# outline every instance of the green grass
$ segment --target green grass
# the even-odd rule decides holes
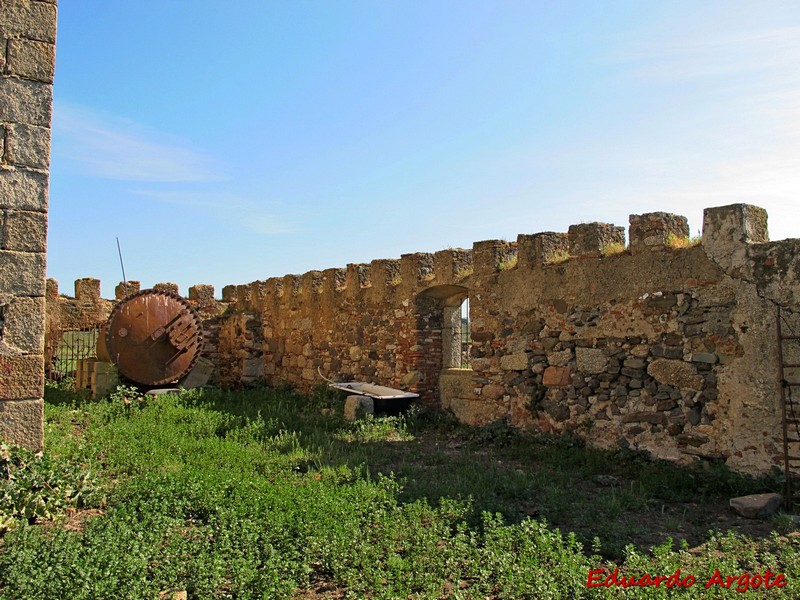
[[[653,549],[640,543],[643,527],[659,528],[655,523],[663,507],[682,502],[716,502],[725,494],[769,485],[738,477],[720,468],[686,470],[631,454],[598,452],[568,438],[522,436],[501,425],[471,430],[437,414],[417,414],[344,423],[335,400],[321,391],[307,398],[286,389],[233,392],[212,389],[144,399],[126,388],[104,401],[94,402],[48,387],[46,411],[46,456],[18,461],[14,477],[0,478],[0,494],[11,489],[18,498],[51,487],[54,494],[42,496],[46,512],[15,512],[0,503],[0,516],[13,521],[0,542],[0,598],[155,598],[164,590],[186,590],[190,598],[670,598],[672,590],[647,588],[632,596],[619,589],[586,589],[589,569],[620,566],[625,574],[671,575],[678,567],[706,581],[718,567],[725,576],[769,569],[791,575],[787,589],[769,591],[768,598],[800,596],[800,540],[775,534],[756,540],[733,533],[712,533],[693,551],[662,536]],[[679,593],[681,598],[741,597],[738,592],[706,588],[700,583]],[[602,488],[590,480],[598,473],[616,475],[621,484]],[[673,512],[666,517],[677,528],[684,518]],[[775,524],[789,529],[795,521],[782,516]],[[65,491],[81,489],[79,501]]]

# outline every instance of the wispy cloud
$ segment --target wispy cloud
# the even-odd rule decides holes
[[[800,64],[800,27],[783,27],[736,33],[732,33],[694,37],[688,34],[678,39],[660,40],[656,39],[634,43],[608,57],[608,62],[621,62],[635,64],[633,74],[649,79],[675,81],[750,73],[761,75],[768,73],[775,77],[776,71],[782,71],[791,76],[791,81],[796,82],[797,69]]]
[[[282,203],[274,201],[258,201],[227,192],[175,190],[157,190],[141,189],[132,192],[136,195],[160,203],[176,205],[212,213],[216,220],[232,222],[237,226],[260,235],[276,235],[296,232],[298,228],[290,217],[286,217],[287,209]]]
[[[620,47],[605,60],[625,69],[622,79],[635,96],[648,86],[657,91],[650,96],[647,116],[639,116],[640,129],[653,135],[614,139],[616,151],[603,159],[605,171],[622,176],[608,182],[608,198],[579,199],[569,194],[585,211],[615,204],[636,205],[638,212],[664,209],[688,215],[698,227],[702,207],[744,202],[768,208],[772,239],[800,235],[795,216],[800,187],[800,26],[749,28],[743,23],[738,30],[720,33],[713,24],[699,28],[694,23],[682,22],[641,30],[620,42]]]
[[[137,182],[157,182],[161,183],[218,181],[226,179],[215,159],[200,149],[194,147],[188,142],[151,129],[134,121],[116,116],[103,114],[86,107],[56,102],[54,109],[53,138],[53,152],[56,159],[73,164],[88,175],[107,179]]]

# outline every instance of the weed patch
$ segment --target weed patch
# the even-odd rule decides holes
[[[800,592],[795,574],[800,573],[800,538],[788,516],[775,520],[784,534],[707,531],[720,523],[712,507],[733,492],[761,491],[771,483],[741,478],[717,466],[682,469],[632,453],[610,453],[584,448],[579,438],[522,435],[501,424],[473,430],[437,414],[417,414],[344,423],[335,400],[321,392],[307,398],[287,389],[234,392],[210,389],[138,400],[127,390],[107,400],[46,401],[47,456],[19,459],[18,471],[36,472],[57,490],[76,483],[89,468],[98,474],[82,492],[83,507],[104,505],[70,526],[75,504],[50,502],[53,512],[66,511],[67,519],[42,527],[40,518],[13,517],[18,525],[4,534],[0,546],[0,598],[154,598],[166,590],[185,590],[190,598],[311,598],[327,589],[338,598],[631,598],[620,588],[587,589],[587,577],[594,568],[636,577],[646,574],[669,575],[679,568],[705,582],[718,569],[727,576],[769,570],[791,574],[787,588],[769,590],[769,598],[796,598]],[[727,590],[706,590],[700,582],[680,595],[685,598],[726,597]],[[671,589],[637,590],[636,598],[669,598]],[[31,480],[19,489],[43,491]]]

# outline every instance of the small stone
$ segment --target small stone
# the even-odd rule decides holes
[[[582,372],[595,374],[604,372],[608,363],[607,357],[602,349],[584,348],[578,347],[576,350],[577,370]]]
[[[552,352],[547,354],[547,359],[550,366],[557,367],[564,367],[569,363],[572,358],[572,351],[569,349],[558,352]]]
[[[717,355],[712,353],[692,353],[692,362],[711,364],[715,364],[718,359]]]
[[[669,411],[677,407],[677,401],[670,399],[659,401],[656,407],[656,411]]]
[[[753,519],[766,519],[773,515],[782,504],[782,496],[776,493],[766,493],[764,494],[757,494],[733,498],[730,501],[730,506],[733,511],[743,517]]]
[[[656,379],[659,383],[671,385],[680,388],[687,388],[697,390],[702,389],[704,381],[704,377],[698,374],[696,368],[691,364],[682,361],[665,359],[658,359],[648,364],[647,373]]]
[[[693,433],[686,433],[675,436],[678,442],[684,444],[697,447],[705,444],[709,442],[709,438],[705,435]]]
[[[357,419],[362,418],[367,414],[374,414],[374,402],[372,398],[366,396],[356,395],[350,395],[345,399],[344,414],[345,421],[353,421]]]
[[[630,358],[632,359],[625,360],[623,364],[626,367],[634,369],[643,369],[646,364],[644,360],[636,358]]]
[[[569,385],[569,382],[571,371],[568,367],[557,367],[551,366],[544,370],[543,379],[543,385],[548,386],[564,386]]]
[[[500,357],[500,362],[501,368],[505,370],[518,371],[527,370],[529,361],[526,353],[522,352]]]
[[[594,482],[602,486],[618,486],[621,484],[621,480],[617,476],[602,474],[598,474],[593,478]]]

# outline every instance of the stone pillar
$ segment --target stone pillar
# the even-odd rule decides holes
[[[178,284],[170,282],[163,282],[161,283],[156,283],[152,289],[163,292],[172,293],[180,296]]]
[[[629,215],[629,230],[630,250],[632,254],[662,249],[669,245],[672,238],[676,241],[689,241],[689,227],[686,217],[664,212],[654,212],[638,215]]]
[[[567,233],[547,232],[533,234],[520,234],[517,239],[518,251],[518,266],[523,267],[539,267],[545,263],[560,262],[569,257],[569,239]]]
[[[610,224],[594,222],[574,225],[570,226],[568,232],[569,252],[571,256],[580,257],[599,257],[606,247],[617,244],[625,245],[624,228]]]
[[[732,276],[746,276],[750,268],[747,258],[747,244],[768,242],[767,213],[763,208],[747,204],[735,204],[704,209],[702,244],[709,257]]]
[[[43,446],[43,402],[45,306],[45,267],[52,102],[52,84],[55,64],[56,0],[1,0],[0,5],[0,439],[36,450]]]
[[[504,240],[484,240],[473,243],[472,253],[474,274],[478,276],[483,276],[498,272],[504,268],[504,265],[516,264],[517,252],[517,246]]]
[[[124,282],[120,282],[115,288],[115,296],[116,300],[121,300],[125,298],[129,295],[137,292],[141,290],[141,285],[139,281],[128,281]]]

